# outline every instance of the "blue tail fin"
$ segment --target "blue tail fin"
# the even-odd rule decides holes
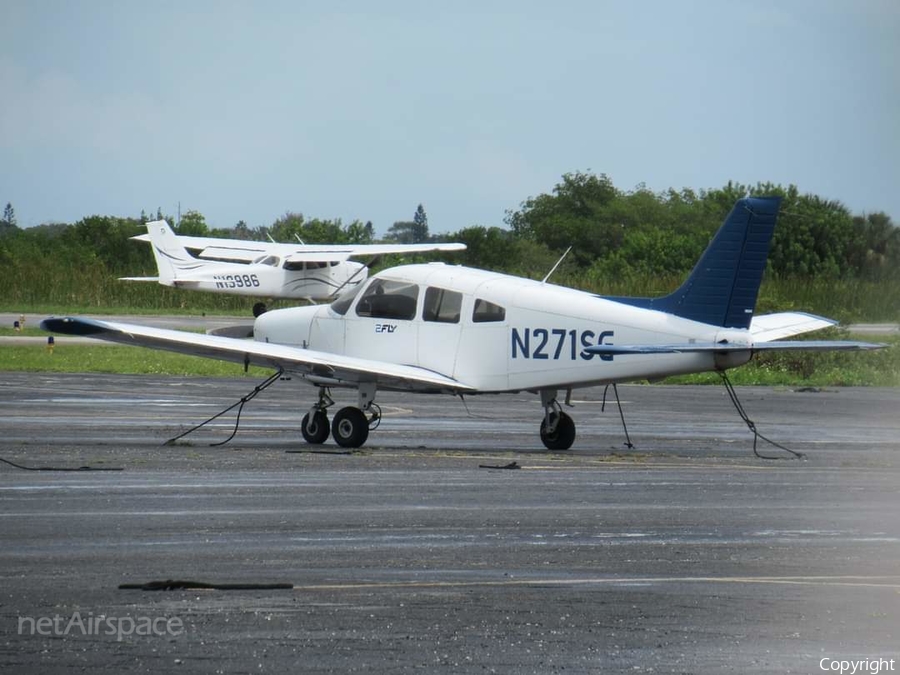
[[[665,312],[696,321],[717,326],[736,328],[748,328],[752,318],[764,269],[766,265],[769,247],[781,201],[781,197],[753,197],[738,200],[686,281],[675,292],[660,298],[609,298],[623,303]]]

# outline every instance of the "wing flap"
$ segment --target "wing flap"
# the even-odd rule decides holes
[[[98,320],[72,317],[60,318],[52,317],[41,322],[41,328],[49,332],[95,338],[122,344],[139,346],[269,368],[281,368],[300,376],[327,380],[342,384],[355,385],[361,382],[375,382],[382,387],[423,391],[468,392],[474,389],[449,377],[418,367],[350,357],[268,343]]]

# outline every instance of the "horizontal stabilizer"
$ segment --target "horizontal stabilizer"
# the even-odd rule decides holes
[[[755,352],[789,350],[824,351],[853,351],[879,349],[888,345],[854,341],[774,341],[754,343],[750,345],[738,343],[693,343],[650,345],[598,345],[585,348],[584,352],[606,356],[641,354],[668,354],[710,352],[715,353],[749,351]]]
[[[159,282],[159,276],[153,277],[122,277],[117,280],[147,282]]]
[[[838,321],[802,312],[784,312],[757,316],[752,317],[749,330],[755,342],[766,342],[785,338],[837,325]]]

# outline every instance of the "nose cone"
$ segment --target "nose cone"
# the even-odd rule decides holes
[[[257,318],[254,323],[254,337],[257,341],[301,347],[305,348],[309,342],[311,324],[318,311],[323,308],[319,306],[309,306],[272,310],[268,311]]]

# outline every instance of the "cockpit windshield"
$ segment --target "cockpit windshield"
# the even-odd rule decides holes
[[[343,292],[330,306],[333,311],[342,316],[346,314],[353,301],[365,283],[359,283]]]

